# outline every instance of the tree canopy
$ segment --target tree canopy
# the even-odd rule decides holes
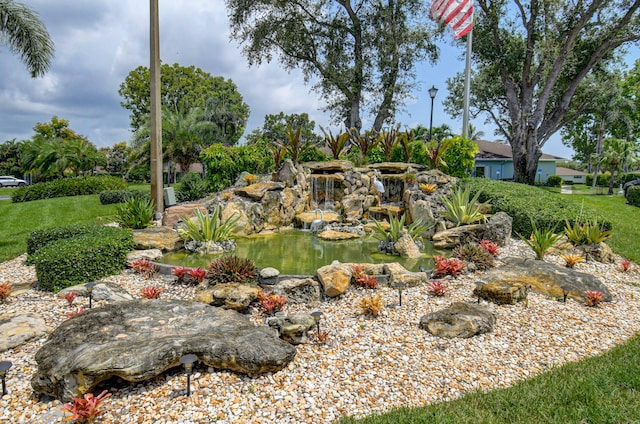
[[[327,101],[326,109],[330,111],[335,122],[342,123],[348,128],[362,129],[363,114],[372,115],[374,130],[380,130],[385,122],[391,121],[396,111],[410,95],[415,86],[414,64],[425,59],[436,60],[437,48],[432,42],[432,32],[427,25],[433,25],[427,16],[426,4],[419,0],[394,0],[382,2],[365,1],[303,0],[286,1],[256,0],[226,0],[233,37],[243,45],[243,51],[252,65],[272,60],[275,54],[285,69],[301,69],[307,81],[318,78],[313,88]]]
[[[574,99],[585,77],[614,58],[619,47],[640,39],[640,19],[638,11],[640,0],[591,0],[578,2],[566,0],[499,1],[477,0],[476,21],[473,32],[473,75],[471,87],[471,114],[475,116],[482,113],[497,126],[498,130],[509,142],[512,148],[515,181],[533,184],[544,144],[554,133],[577,117],[588,103],[587,99],[579,96]],[[458,116],[462,109],[462,76],[449,80],[450,94],[446,100],[447,111]]]
[[[243,134],[249,114],[249,107],[244,101],[236,86],[230,78],[226,80],[220,76],[215,77],[195,66],[184,67],[176,63],[172,65],[161,64],[161,102],[163,108],[174,113],[188,114],[191,109],[198,108],[203,109],[203,118],[215,124],[217,129],[209,133],[206,141],[206,145],[216,142],[234,146]],[[120,105],[130,111],[130,124],[133,131],[137,131],[146,124],[150,111],[150,72],[148,67],[140,66],[129,73],[120,87],[118,92],[125,99]]]
[[[32,77],[43,76],[49,68],[54,54],[54,45],[44,23],[38,17],[37,13],[24,4],[10,0],[0,0],[0,43],[8,46],[11,51],[19,56],[21,61],[25,64]]]

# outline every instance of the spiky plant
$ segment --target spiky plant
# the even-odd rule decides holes
[[[363,314],[372,316],[377,317],[383,306],[382,296],[378,295],[373,296],[367,296],[360,299],[358,306],[362,309]]]
[[[181,217],[181,221],[185,224],[186,229],[182,228],[178,230],[179,235],[186,240],[192,240],[202,242],[215,242],[227,240],[231,237],[235,224],[240,217],[235,215],[223,220],[221,217],[221,209],[219,206],[214,209],[213,213],[205,215],[200,209],[195,209],[196,222],[186,217]]]
[[[439,212],[444,218],[455,223],[457,226],[475,223],[486,220],[486,214],[482,212],[486,207],[489,202],[481,203],[477,202],[482,192],[478,191],[472,198],[470,195],[470,189],[468,186],[462,187],[458,186],[447,196],[439,198],[446,209]]]
[[[521,235],[518,236],[534,251],[537,260],[543,260],[544,257],[547,251],[552,247],[562,238],[562,234],[555,234],[555,228],[545,228],[539,229],[536,224],[535,221],[531,220],[532,233],[528,238]]]
[[[475,243],[466,243],[466,244],[458,246],[453,250],[452,255],[454,257],[465,261],[474,263],[478,269],[485,270],[494,266],[494,256],[492,255],[480,245]]]
[[[234,255],[229,255],[218,259],[210,263],[206,277],[209,284],[212,285],[223,283],[255,283],[257,280],[258,270],[253,260],[246,258],[241,258]]]

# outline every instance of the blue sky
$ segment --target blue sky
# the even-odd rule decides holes
[[[149,1],[77,0],[28,0],[23,2],[37,11],[47,27],[56,45],[56,56],[51,69],[44,78],[31,79],[21,62],[4,45],[0,48],[0,141],[31,138],[35,123],[49,121],[53,115],[70,120],[70,127],[99,146],[107,146],[122,141],[128,141],[130,136],[128,111],[120,106],[119,86],[130,71],[141,65],[149,66]],[[184,66],[194,65],[213,75],[219,75],[233,80],[251,111],[246,133],[262,125],[265,114],[307,112],[316,123],[337,130],[339,126],[331,126],[327,114],[321,111],[324,102],[304,82],[300,73],[283,71],[277,62],[249,68],[236,43],[230,41],[224,0],[159,0],[162,63],[178,63]],[[453,46],[450,36],[439,44],[441,51],[440,59],[436,65],[421,62],[416,69],[421,87],[407,104],[407,112],[397,118],[405,126],[428,125],[431,101],[427,91],[434,84],[439,90],[434,105],[434,126],[446,123],[459,133],[462,122],[453,120],[444,112],[442,102],[446,97],[446,79],[464,69],[463,47]],[[559,136],[554,136],[542,149],[547,153],[570,158],[572,152],[561,144]],[[485,131],[485,139],[494,140],[492,127],[485,125],[482,117],[471,122],[479,129]]]

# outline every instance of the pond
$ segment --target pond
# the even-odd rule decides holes
[[[330,264],[335,260],[345,263],[381,263],[398,262],[409,270],[418,271],[420,266],[432,269],[432,255],[443,253],[433,249],[430,243],[426,245],[421,258],[411,259],[377,252],[378,239],[370,238],[336,241],[329,241],[318,238],[315,234],[308,231],[296,230],[288,230],[273,234],[244,237],[236,239],[237,248],[229,253],[240,257],[253,259],[259,268],[272,267],[278,269],[282,274],[295,275],[313,275],[318,268]],[[158,262],[167,264],[191,267],[199,267],[207,268],[210,262],[220,257],[220,255],[204,255],[192,254],[183,251],[170,253],[162,257]]]

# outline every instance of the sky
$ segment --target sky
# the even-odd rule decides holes
[[[56,46],[55,56],[51,68],[44,77],[33,79],[17,56],[0,44],[0,143],[12,139],[23,140],[31,137],[36,123],[50,121],[53,116],[68,120],[70,128],[100,147],[130,140],[129,111],[120,106],[119,87],[129,72],[139,66],[149,66],[149,0],[111,0],[21,0],[36,11],[46,26]],[[251,111],[245,135],[263,125],[265,114],[290,113],[306,113],[318,124],[338,132],[340,127],[331,123],[327,112],[322,111],[325,102],[304,81],[300,72],[283,70],[277,61],[250,68],[238,44],[230,40],[227,14],[223,0],[159,0],[160,40],[160,56],[163,63],[198,67],[214,76],[221,76],[234,82]],[[464,70],[464,48],[453,45],[451,32],[439,44],[441,55],[437,64],[419,63],[416,70],[420,87],[406,105],[407,110],[396,117],[402,126],[415,127],[418,123],[428,127],[431,105],[428,89],[433,85],[439,89],[433,108],[433,127],[446,123],[457,133],[461,132],[462,120],[454,120],[445,113],[442,101],[447,97],[446,79]],[[573,151],[561,144],[560,136],[555,136],[542,147],[545,153],[570,158]],[[481,117],[470,122],[485,133],[484,139],[495,140],[493,128]],[[364,120],[365,127],[372,122]]]

